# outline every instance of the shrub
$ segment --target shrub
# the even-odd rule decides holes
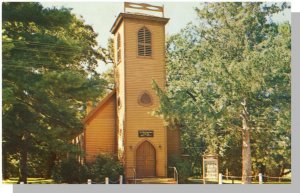
[[[86,165],[83,165],[78,162],[75,158],[69,158],[67,159],[62,161],[54,167],[52,178],[57,183],[67,183],[71,184],[78,183],[85,183],[88,177],[88,169]]]
[[[96,157],[95,161],[91,163],[88,165],[89,169],[89,178],[91,178],[93,182],[99,183],[104,182],[105,178],[105,177],[109,177],[110,181],[116,181],[119,179],[119,175],[123,175],[123,167],[121,163],[116,159],[112,156],[107,154],[101,154]]]
[[[190,177],[192,173],[191,165],[191,162],[187,160],[185,160],[177,156],[172,156],[168,161],[168,166],[171,167],[176,167],[176,168],[178,172],[179,183],[186,183],[189,176]],[[169,176],[172,176],[173,178],[173,172],[170,168],[169,170]]]
[[[87,179],[91,179],[93,182],[98,183],[104,182],[105,177],[109,177],[110,181],[119,181],[119,175],[123,175],[123,167],[119,161],[112,156],[104,154],[97,156],[94,162],[86,164],[80,164],[77,159],[73,158],[69,158],[58,163],[54,168],[52,176],[53,180],[57,183],[67,183],[71,184],[78,183],[86,183]]]

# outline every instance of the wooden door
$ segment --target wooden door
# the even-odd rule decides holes
[[[136,167],[137,177],[154,177],[156,174],[156,154],[155,149],[152,144],[147,141],[145,141],[139,146],[136,152]]]

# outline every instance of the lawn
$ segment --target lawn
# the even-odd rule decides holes
[[[54,182],[52,179],[38,178],[28,178],[28,184],[54,184]],[[203,184],[203,180],[201,179],[189,178],[187,183],[190,184]],[[4,179],[3,184],[17,184],[18,180],[18,178],[11,178],[7,180],[5,180]],[[270,182],[266,182],[263,184],[291,184],[291,181],[283,181],[279,182],[277,181],[274,181]],[[229,180],[223,179],[223,184],[232,184],[232,180]],[[241,184],[241,180],[234,180],[234,184]],[[217,184],[217,182],[210,182],[206,184]],[[253,181],[252,184],[258,184],[258,181]]]
[[[29,178],[27,180],[29,185],[30,184],[54,184],[54,181],[52,179],[38,178]],[[10,178],[6,180],[3,180],[3,184],[17,184],[18,180],[18,178]]]
[[[188,178],[188,184],[203,184],[203,180],[202,179]],[[270,181],[269,182],[265,182],[262,184],[291,184],[291,181]],[[223,180],[223,184],[241,184],[241,180],[236,180],[236,179],[233,181],[229,179],[228,180],[224,179]],[[206,184],[218,184],[218,182],[209,182]],[[258,184],[258,181],[252,181],[252,184]]]

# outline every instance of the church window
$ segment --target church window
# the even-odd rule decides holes
[[[152,98],[150,94],[146,91],[145,91],[140,95],[139,100],[139,104],[143,106],[151,106],[152,104]]]

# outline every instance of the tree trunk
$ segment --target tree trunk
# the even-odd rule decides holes
[[[20,171],[19,182],[25,182],[23,183],[27,184],[27,177],[28,173],[27,162],[28,150],[27,137],[26,135],[28,134],[24,134],[24,136],[22,138],[22,144],[21,142],[22,146],[19,148],[21,148],[20,153]]]
[[[243,130],[243,134],[242,132],[243,138],[242,155],[242,184],[251,184],[251,177],[250,177],[252,172],[251,169],[251,157],[250,140],[250,131],[248,130]]]
[[[280,170],[280,174],[279,175],[281,178],[284,174],[284,168],[285,170],[284,165],[285,164],[282,164]]]
[[[248,122],[248,118],[249,118],[247,110],[246,101],[245,99],[243,104],[242,102],[243,107],[242,120],[243,124],[242,133],[242,173],[242,184],[251,184],[251,177],[250,177],[252,173],[251,153],[250,142],[250,132]]]
[[[46,178],[50,179],[52,176],[52,171],[55,165],[56,155],[56,153],[55,152],[51,152],[49,156],[48,165],[47,171]]]

